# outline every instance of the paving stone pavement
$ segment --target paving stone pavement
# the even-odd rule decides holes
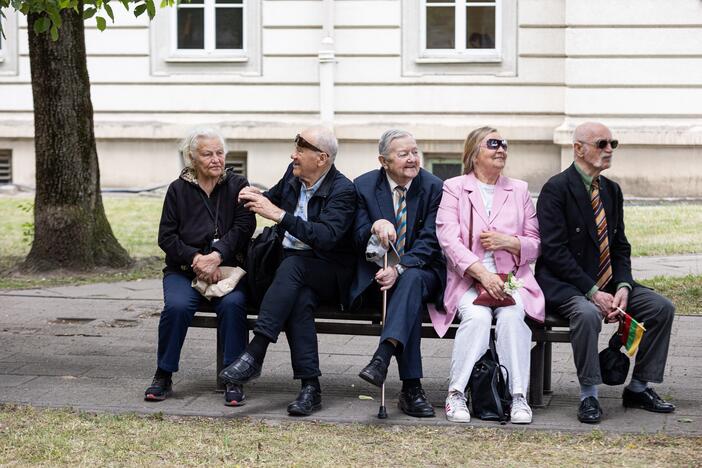
[[[129,282],[0,292],[0,402],[50,407],[71,407],[91,411],[152,413],[280,420],[292,420],[284,409],[297,393],[298,383],[292,380],[288,350],[284,336],[270,348],[261,378],[246,386],[247,404],[239,408],[226,408],[215,384],[215,331],[210,329],[191,329],[184,345],[181,361],[181,371],[174,375],[174,396],[161,404],[143,402],[143,391],[150,381],[155,367],[156,333],[162,301],[160,279]],[[356,375],[368,361],[377,344],[375,337],[319,335],[319,344],[323,391],[323,408],[311,419],[339,423],[450,425],[442,414],[452,347],[452,340],[427,339],[422,342],[424,374],[423,384],[437,411],[437,418],[417,419],[403,415],[396,406],[400,385],[395,364],[391,366],[386,387],[389,418],[383,421],[376,418],[380,391],[361,380]],[[601,387],[600,394],[605,416],[598,429],[606,431],[702,435],[702,317],[676,317],[665,380],[654,388],[677,405],[677,411],[670,415],[658,415],[639,410],[625,410],[621,405],[621,387]],[[570,345],[553,344],[553,394],[548,396],[548,407],[534,410],[534,422],[528,429],[575,431],[591,431],[593,427],[578,423],[575,417],[578,400],[578,389]],[[702,269],[702,256],[633,258],[634,277],[643,278],[661,274],[672,275],[699,274]],[[616,325],[605,325],[600,344],[603,349]],[[494,423],[474,421],[475,427],[494,427]]]

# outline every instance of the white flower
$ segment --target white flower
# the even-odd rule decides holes
[[[517,279],[513,273],[509,273],[507,280],[504,284],[504,290],[508,295],[514,296],[514,293],[524,286],[524,284],[522,280]]]

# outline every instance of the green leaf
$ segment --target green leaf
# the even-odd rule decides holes
[[[51,27],[51,23],[50,19],[46,16],[41,16],[34,24],[34,31],[36,34],[40,34],[46,32]]]
[[[134,15],[137,17],[144,13],[147,7],[145,4],[141,4],[136,7],[134,11]]]
[[[126,10],[129,10],[130,4],[129,0],[120,0],[120,1]]]
[[[94,8],[90,8],[83,11],[83,19],[86,20],[92,17],[96,14],[97,10]]]
[[[145,0],[147,7],[148,14],[150,19],[153,19],[156,13],[154,1],[152,0]]]
[[[58,29],[56,25],[53,25],[50,30],[50,34],[53,42],[57,41],[59,36]]]
[[[106,29],[106,20],[102,17],[97,15],[96,20],[98,30],[103,31]]]
[[[106,12],[114,24],[114,18],[113,11],[111,7],[108,3],[104,3],[104,8]]]

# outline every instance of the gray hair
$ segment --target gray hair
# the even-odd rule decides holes
[[[412,134],[404,130],[398,129],[389,129],[383,133],[379,141],[379,145],[378,146],[380,155],[387,156],[389,152],[391,144],[394,140],[407,137],[414,138]]]
[[[180,151],[186,168],[187,167],[191,167],[192,163],[190,156],[197,150],[198,144],[201,139],[219,139],[222,144],[225,154],[227,153],[226,142],[220,131],[212,127],[199,127],[192,130],[186,138],[180,143]]]
[[[306,129],[306,130],[312,130],[316,138],[316,146],[328,154],[332,164],[334,163],[338,150],[338,141],[334,134],[329,128],[322,126],[317,126]]]

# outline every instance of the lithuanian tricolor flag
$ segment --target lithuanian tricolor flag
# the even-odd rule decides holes
[[[620,309],[622,316],[619,331],[621,338],[622,345],[626,348],[627,355],[631,357],[637,350],[645,330],[643,323],[639,323],[628,314]]]

